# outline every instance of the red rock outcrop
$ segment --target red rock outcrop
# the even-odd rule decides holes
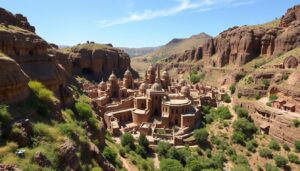
[[[87,71],[94,75],[97,80],[102,78],[107,79],[110,74],[114,71],[118,78],[122,78],[124,73],[130,65],[130,58],[128,54],[121,50],[107,45],[91,43],[86,44],[81,44],[70,49],[69,58],[72,64],[73,73],[77,74],[81,74]],[[132,73],[135,78],[139,75],[131,69],[133,73]]]
[[[208,62],[213,63],[218,67],[222,67],[228,64],[234,64],[235,66],[239,66],[243,65],[258,56],[263,55],[275,56],[293,49],[300,45],[300,4],[288,10],[286,14],[281,18],[280,23],[278,27],[274,26],[250,26],[234,27],[227,30],[221,33],[216,37],[212,40],[206,42],[203,47],[203,59],[207,60],[211,60],[210,57],[216,54],[217,58],[215,62]]]
[[[0,102],[10,103],[19,101],[26,98],[28,94],[27,84],[29,79],[41,81],[46,87],[54,91],[59,97],[61,89],[63,89],[66,77],[66,69],[57,62],[57,57],[49,55],[47,50],[50,46],[47,42],[34,33],[34,27],[30,26],[26,18],[21,15],[14,15],[4,9],[0,9],[0,51],[11,60],[1,58],[1,65],[2,73],[0,90],[4,92],[0,96]]]
[[[200,61],[198,60],[202,59],[202,47],[198,47],[197,49],[195,48],[190,50],[186,50],[183,54],[175,54],[170,56],[169,58],[165,59],[165,62],[180,62],[191,61],[189,62],[194,61]]]
[[[11,25],[22,28],[23,29],[33,32],[35,32],[35,28],[32,26],[30,24],[27,20],[28,19],[21,14],[17,14],[15,15],[8,11],[2,8],[0,8],[0,23],[6,25]]]
[[[20,101],[25,99],[29,94],[29,90],[27,86],[27,84],[29,81],[29,77],[22,71],[20,67],[15,60],[11,59],[12,58],[5,57],[1,56],[3,57],[0,57],[0,66],[1,70],[0,75],[0,102],[5,102],[10,103]]]
[[[289,26],[289,24],[296,20],[299,20],[300,18],[300,9],[299,11],[300,5],[296,5],[298,6],[295,6],[289,9],[288,10],[285,15],[281,18],[280,25],[281,27],[285,27]]]

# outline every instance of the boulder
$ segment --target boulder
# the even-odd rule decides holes
[[[4,56],[0,57],[0,66],[1,70],[0,75],[0,102],[6,103],[10,103],[19,101],[23,100],[28,97],[29,93],[29,90],[27,85],[29,81],[29,77],[22,71],[19,65],[16,61],[8,57],[2,57]]]
[[[37,151],[34,155],[33,157],[33,161],[39,165],[40,166],[45,167],[50,165],[51,164],[47,157],[39,151]]]
[[[282,27],[286,27],[290,25],[290,23],[291,23],[296,20],[299,20],[300,18],[300,5],[297,5],[289,9],[288,10],[285,15],[281,18],[280,25]]]
[[[30,143],[30,139],[33,133],[31,124],[29,119],[21,119],[23,120],[16,121],[12,126],[12,131],[10,135],[9,134],[9,139],[16,142],[19,146],[20,147],[24,147],[29,145]],[[13,130],[16,129],[18,130]]]
[[[62,144],[60,145],[59,150],[59,168],[63,170],[72,170],[76,171],[77,170],[81,170],[80,167],[79,163],[80,163],[79,159],[76,155],[77,150],[75,146],[71,141],[67,140]]]
[[[18,168],[14,165],[4,164],[0,164],[0,170],[3,171],[20,171],[22,170]]]

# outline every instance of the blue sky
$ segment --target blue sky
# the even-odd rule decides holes
[[[84,0],[22,0],[0,0],[0,6],[14,13],[22,13],[27,17],[31,24],[35,26],[38,34],[49,42],[61,45],[72,45],[90,40],[101,43],[111,43],[115,46],[132,47],[142,47],[163,45],[174,38],[182,38],[203,32],[215,36],[222,31],[233,26],[258,24],[267,22],[282,16],[288,8],[300,3],[300,0]]]

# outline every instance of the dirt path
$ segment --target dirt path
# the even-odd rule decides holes
[[[153,159],[155,169],[159,169],[159,166],[160,162],[158,158],[158,154],[156,153],[155,153],[155,157]]]

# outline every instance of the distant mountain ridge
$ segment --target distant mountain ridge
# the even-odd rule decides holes
[[[124,50],[124,52],[125,52],[131,57],[141,56],[152,52],[160,48],[162,46],[157,46],[159,47],[149,47],[135,48],[119,47],[117,48]]]
[[[201,34],[194,35],[188,38],[175,38],[168,42],[166,45],[162,46],[158,49],[150,53],[146,54],[143,56],[141,57],[146,57],[149,59],[156,58],[160,59],[161,58],[167,58],[173,55],[177,55],[182,54],[187,50],[190,50],[198,47],[203,45],[207,40],[212,38],[211,36],[205,33],[199,33]]]

